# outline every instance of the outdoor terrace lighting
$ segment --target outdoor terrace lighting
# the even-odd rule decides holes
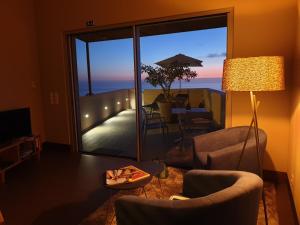
[[[106,106],[103,108],[106,110],[109,108]]]
[[[127,98],[124,100],[128,101],[130,99]]]
[[[117,104],[120,105],[120,101],[118,101]]]
[[[89,118],[89,114],[85,114],[84,118],[85,116],[85,118]]]

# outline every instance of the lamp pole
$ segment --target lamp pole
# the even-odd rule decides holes
[[[252,120],[250,124],[248,132],[245,138],[243,146],[237,166],[237,170],[240,170],[241,163],[252,128],[254,133],[256,154],[257,154],[258,171],[255,172],[263,179],[263,151],[260,153],[260,145],[257,112],[259,104],[253,91],[274,91],[285,90],[284,73],[284,58],[281,56],[259,56],[257,57],[236,58],[230,59],[226,59],[224,62],[222,88],[226,91],[250,91],[250,95],[252,114]],[[265,199],[264,188],[262,194],[262,198],[264,207],[265,221],[266,225],[268,225],[267,211]]]
[[[245,150],[250,134],[251,130],[254,124],[254,131],[256,146],[257,157],[259,172],[261,178],[263,179],[263,171],[261,157],[264,157],[260,155],[259,144],[258,125],[257,114],[257,110],[259,106],[260,102],[258,101],[257,101],[256,97],[253,92],[254,91],[250,91],[250,95],[252,112],[252,118],[243,146],[240,157],[238,162],[237,169],[239,169]],[[262,197],[264,209],[265,224],[268,225],[267,208],[266,202],[264,188],[262,191]]]

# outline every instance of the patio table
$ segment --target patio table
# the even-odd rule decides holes
[[[187,109],[183,107],[175,107],[171,109],[172,114],[176,114],[177,115],[178,123],[179,128],[181,137],[179,138],[180,139],[175,141],[178,142],[183,142],[183,141],[185,134],[186,127],[185,127],[187,119],[188,120],[192,120],[190,119],[197,118],[206,120],[210,120],[212,116],[212,113],[205,108],[195,108]]]

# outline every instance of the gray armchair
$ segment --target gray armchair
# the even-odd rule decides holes
[[[256,175],[251,173],[236,171],[219,171],[191,170],[184,176],[183,189],[183,195],[192,199],[184,200],[152,200],[134,196],[123,196],[116,200],[115,204],[117,223],[119,225],[181,225],[185,224],[194,225],[256,225],[258,213],[258,208],[263,184],[261,179]]]
[[[194,167],[200,169],[223,170],[237,170],[238,163],[247,134],[249,127],[245,126],[241,126],[239,127],[235,127],[224,129],[206,134],[194,137],[193,141],[194,163]],[[256,145],[254,133],[254,129],[252,129],[240,164],[239,170],[255,173],[258,175],[260,174],[258,160],[257,158]],[[263,159],[263,155],[266,147],[267,139],[267,135],[263,130],[259,129],[259,140],[260,158]]]

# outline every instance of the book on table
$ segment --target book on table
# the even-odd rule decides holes
[[[122,168],[111,170],[107,170],[106,173],[106,184],[110,186],[111,185],[115,185],[119,184],[130,183],[138,181],[146,178],[150,176],[150,174],[146,172],[131,165]]]

